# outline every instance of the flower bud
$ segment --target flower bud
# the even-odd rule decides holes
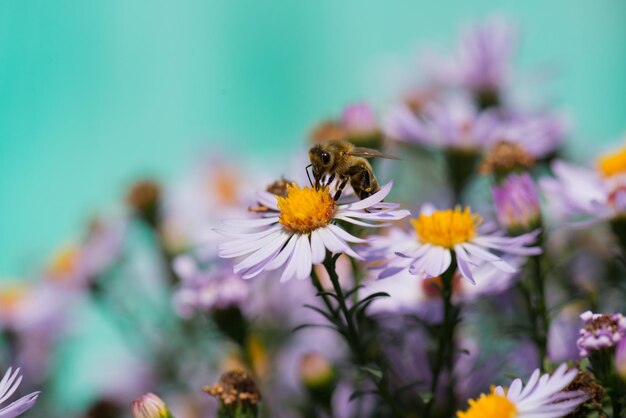
[[[335,375],[332,365],[322,356],[316,353],[308,353],[301,358],[300,365],[300,375],[305,386],[309,388],[318,388],[332,383]]]
[[[258,404],[261,398],[260,393],[254,381],[248,373],[236,370],[224,373],[216,385],[203,387],[203,391],[216,398],[220,402],[219,417],[238,418],[256,418],[258,414]]]
[[[163,400],[153,393],[148,393],[133,401],[131,405],[132,418],[173,418],[173,417],[168,407]]]
[[[501,141],[495,145],[484,157],[479,166],[479,172],[484,175],[493,174],[496,178],[505,176],[512,172],[526,171],[534,166],[535,162],[535,158],[531,155],[521,146],[517,144],[504,141]]]
[[[531,177],[527,172],[522,174],[509,174],[501,184],[493,186],[492,190],[492,194],[497,216],[499,223],[507,229],[511,235],[516,235],[530,231],[538,227],[541,222],[540,201],[533,181]]]
[[[142,219],[152,226],[155,227],[158,221],[161,192],[159,184],[151,180],[143,180],[134,184],[129,191],[126,197],[126,201],[130,208]]]
[[[355,103],[345,108],[342,115],[342,123],[345,129],[350,132],[354,132],[356,134],[368,134],[378,130],[378,126],[375,113],[369,104],[365,103]]]
[[[581,357],[589,357],[592,353],[608,349],[612,349],[626,337],[626,318],[621,314],[597,314],[587,311],[579,316],[584,323],[584,327],[580,331],[580,335],[577,343]]]
[[[321,355],[317,353],[308,353],[301,358],[300,365],[300,374],[303,385],[309,392],[312,397],[318,404],[322,405],[326,408],[330,408],[335,385],[336,376],[335,371],[331,363]]]

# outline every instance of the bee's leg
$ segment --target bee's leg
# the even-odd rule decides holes
[[[312,166],[312,164],[308,164],[305,169],[307,176],[308,179],[311,186],[313,186],[313,182],[310,175],[309,170]]]
[[[335,178],[335,173],[332,174],[328,177],[325,185],[327,186],[331,186],[330,185]]]
[[[340,182],[337,190],[334,196],[334,200],[337,201],[340,197],[345,187],[349,180],[349,178],[347,177]]]
[[[374,189],[370,171],[366,166],[354,166],[349,174],[350,182],[354,190],[357,195],[361,200],[366,198],[370,196]]]

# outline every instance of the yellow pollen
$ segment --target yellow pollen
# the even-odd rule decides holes
[[[618,174],[626,173],[626,146],[614,152],[607,154],[599,158],[597,164],[597,169],[603,176],[608,177]]]
[[[452,249],[455,245],[468,242],[476,236],[476,230],[482,221],[478,215],[472,214],[469,206],[462,210],[459,205],[454,209],[436,211],[429,215],[424,214],[420,214],[419,218],[411,220],[413,226],[420,241],[445,248]]]
[[[300,188],[294,183],[287,186],[287,196],[283,197],[277,196],[278,206],[280,213],[279,222],[289,230],[299,233],[309,233],[316,229],[327,225],[332,221],[335,210],[335,202],[331,196],[327,187],[317,190],[313,188]]]
[[[469,400],[469,407],[465,412],[457,411],[457,418],[515,418],[519,415],[514,404],[505,397],[492,392],[491,394],[487,395],[483,394],[476,400]]]

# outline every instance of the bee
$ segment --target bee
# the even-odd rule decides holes
[[[311,163],[307,168],[311,167],[316,188],[322,185],[322,181],[327,175],[325,185],[329,185],[336,178],[338,182],[338,187],[333,199],[338,200],[348,181],[359,199],[363,199],[381,190],[370,164],[366,159],[375,157],[399,160],[399,158],[369,148],[357,147],[347,141],[328,141],[312,147],[309,151],[309,158]]]

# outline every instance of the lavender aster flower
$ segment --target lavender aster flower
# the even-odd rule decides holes
[[[243,305],[248,298],[250,290],[239,276],[232,273],[232,269],[222,263],[218,263],[206,270],[202,269],[191,255],[183,255],[175,258],[173,268],[182,281],[181,285],[176,291],[173,297],[174,306],[179,314],[184,317],[190,317],[196,312],[210,312],[217,309],[226,309],[230,307],[237,307]]]
[[[499,223],[509,231],[516,235],[520,231],[529,231],[534,229],[539,226],[541,214],[540,211],[540,203],[534,182],[529,173],[511,174],[500,184],[492,187],[492,194],[497,216]]]
[[[517,34],[514,25],[502,18],[493,18],[481,24],[466,27],[460,35],[455,53],[451,55],[429,54],[425,69],[429,76],[435,83],[450,87],[460,87],[472,93],[482,108],[500,104],[503,99],[503,94],[510,83],[512,70],[512,59],[517,49]]]
[[[460,274],[472,283],[475,283],[475,270],[487,262],[505,273],[513,273],[518,270],[503,258],[495,254],[494,251],[516,255],[535,255],[541,252],[540,248],[531,246],[535,241],[539,231],[535,231],[515,237],[499,236],[491,224],[483,224],[480,217],[472,213],[469,207],[444,210],[436,210],[430,206],[425,206],[417,219],[410,220],[416,234],[405,233],[403,239],[398,239],[392,248],[394,255],[382,261],[387,263],[378,278],[384,278],[396,274],[405,269],[411,274],[427,278],[441,276],[451,265],[453,253],[456,258]],[[398,262],[397,257],[403,258],[403,262]]]
[[[507,390],[499,386],[491,393],[487,395],[483,394],[478,399],[469,401],[469,408],[464,412],[457,412],[457,418],[558,418],[563,417],[574,411],[577,407],[588,399],[588,395],[581,391],[564,391],[567,387],[576,377],[578,370],[574,369],[567,370],[567,365],[563,364],[555,371],[551,375],[547,374],[540,376],[539,369],[535,370],[525,387],[520,379],[515,379]]]
[[[569,126],[565,117],[558,113],[550,113],[539,115],[515,115],[511,118],[506,120],[492,132],[492,142],[504,141],[518,145],[535,158],[545,158],[559,149],[568,130]]]
[[[12,368],[9,368],[4,375],[0,383],[0,418],[13,418],[20,415],[32,407],[35,403],[38,397],[41,392],[34,392],[23,397],[3,407],[2,404],[9,399],[18,388],[22,380],[19,367],[14,372]]]
[[[490,111],[480,111],[473,103],[462,96],[456,96],[440,103],[431,103],[420,116],[416,115],[408,105],[400,105],[391,109],[385,117],[384,130],[387,135],[393,139],[439,149],[451,149],[467,151],[480,151],[492,140],[494,131],[501,122],[495,113]]]
[[[616,346],[626,335],[626,319],[621,313],[611,314],[595,314],[590,311],[587,311],[580,315],[580,319],[584,322],[584,326],[580,331],[580,335],[577,343],[581,357],[587,357],[593,352]]]
[[[539,184],[558,215],[568,217],[582,215],[596,222],[598,221],[616,219],[626,213],[626,147],[611,153],[607,154],[598,159],[595,169],[578,166],[561,161],[555,161],[551,167],[555,178],[543,178]]]
[[[267,193],[260,193],[257,200],[268,209],[260,218],[227,222],[231,229],[221,231],[228,239],[219,246],[219,255],[224,258],[244,257],[234,266],[234,271],[247,279],[254,277],[262,272],[284,268],[280,281],[286,281],[294,277],[304,279],[310,276],[312,265],[323,263],[327,250],[335,253],[344,253],[356,259],[363,258],[350,247],[349,243],[365,243],[364,239],[356,237],[336,225],[335,221],[340,220],[357,225],[369,227],[384,226],[390,221],[398,220],[410,215],[407,210],[398,210],[399,204],[385,203],[381,202],[390,192],[393,183],[388,183],[380,191],[365,199],[352,203],[341,204],[333,200],[328,188],[300,188],[295,183],[287,187],[287,195],[283,197]]]

